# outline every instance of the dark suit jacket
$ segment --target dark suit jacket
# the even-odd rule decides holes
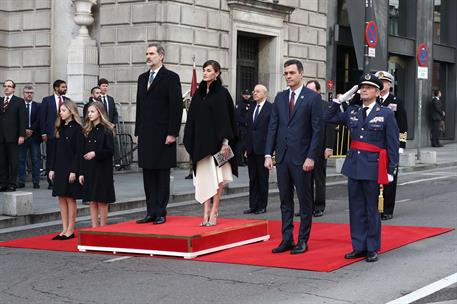
[[[0,142],[13,143],[17,143],[19,136],[25,137],[26,120],[25,111],[25,107],[24,100],[16,96],[12,95],[5,113],[1,110],[3,109],[4,97],[1,97],[0,102]]]
[[[271,115],[265,151],[265,155],[272,155],[273,151],[276,151],[276,163],[282,163],[286,150],[288,151],[294,165],[303,165],[306,157],[315,160],[318,152],[319,137],[321,131],[322,107],[321,98],[319,94],[303,86],[300,94],[296,100],[293,112],[289,120],[289,89],[278,93],[275,99]]]
[[[444,107],[442,102],[441,99],[439,99],[435,97],[432,98],[431,107],[431,113],[430,113],[432,122],[433,121],[439,121],[444,120]]]
[[[26,129],[32,129],[33,133],[31,137],[34,141],[40,142],[41,140],[40,125],[40,108],[41,104],[37,102],[33,101],[31,103],[31,108],[30,121],[31,125],[30,128],[27,125],[28,122],[27,111],[25,111],[26,119]],[[25,108],[26,110],[26,106],[25,104]]]
[[[108,113],[109,121],[114,124],[116,124],[119,122],[118,117],[118,113],[114,99],[111,96],[107,95],[108,103]],[[103,104],[103,101],[102,102]]]
[[[268,101],[266,101],[261,109],[255,122],[253,122],[253,117],[255,110],[257,106],[256,104],[251,107],[246,120],[247,122],[247,134],[245,144],[245,148],[249,156],[250,154],[258,155],[264,155],[269,122],[273,105]]]
[[[44,97],[41,104],[40,109],[40,127],[42,135],[46,134],[50,140],[51,139],[55,138],[55,122],[58,114],[57,112],[57,108],[54,95],[49,95],[51,96]],[[63,100],[68,100],[68,98],[63,95]]]
[[[135,130],[135,136],[138,136],[138,156],[139,166],[146,169],[164,169],[171,168],[176,166],[176,142],[169,145],[165,145],[165,140],[168,135],[178,136],[181,124],[183,105],[180,79],[178,75],[162,66],[158,72],[151,86],[147,90],[147,86],[149,75],[149,70],[138,77]]]

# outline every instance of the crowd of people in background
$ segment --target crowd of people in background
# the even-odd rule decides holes
[[[241,91],[241,100],[235,105],[229,92],[222,83],[222,68],[217,61],[209,60],[203,64],[202,79],[192,99],[188,110],[183,142],[192,162],[191,175],[195,188],[195,200],[203,206],[201,227],[216,226],[223,187],[233,180],[233,175],[238,176],[238,166],[248,166],[249,182],[249,205],[243,214],[261,214],[267,212],[269,180],[269,171],[276,165],[282,223],[282,242],[271,252],[298,254],[306,252],[313,217],[323,216],[325,209],[325,187],[327,159],[333,155],[336,129],[344,125],[350,130],[352,139],[342,171],[349,178],[348,187],[353,251],[347,254],[346,259],[366,257],[369,262],[376,261],[380,243],[380,221],[393,218],[399,155],[405,149],[407,133],[406,112],[401,101],[390,92],[395,78],[386,71],[363,75],[358,84],[335,100],[327,101],[322,100],[319,80],[304,82],[303,65],[299,60],[291,59],[284,63],[284,76],[288,88],[277,93],[273,103],[268,100],[268,88],[261,83]],[[108,95],[109,80],[101,78],[91,90],[89,99],[83,108],[81,117],[76,104],[66,97],[67,83],[57,79],[53,84],[53,94],[43,98],[41,103],[34,101],[34,87],[26,84],[22,90],[23,98],[16,96],[16,84],[11,79],[3,82],[4,97],[0,97],[0,191],[13,191],[26,186],[27,164],[30,157],[33,188],[40,188],[41,144],[46,146],[46,174],[49,188],[58,200],[62,221],[62,230],[53,240],[67,240],[75,237],[76,200],[80,199],[90,205],[92,227],[107,225],[108,204],[116,202],[113,175],[113,163],[115,132],[119,116],[113,97]],[[146,207],[145,217],[137,220],[138,224],[152,223],[157,225],[166,223],[168,201],[170,194],[170,169],[176,167],[176,148],[183,110],[180,76],[164,67],[165,49],[159,44],[153,43],[146,48],[147,71],[139,76],[137,87],[135,134],[138,147],[138,165],[142,168]],[[432,146],[440,148],[439,136],[443,131],[445,114],[439,90],[434,93],[431,113],[432,129],[431,136]],[[376,208],[379,185],[385,185],[386,209],[381,215]],[[297,243],[293,238],[294,215],[300,218],[300,225]],[[389,154],[385,164],[378,166],[378,157]],[[300,208],[294,213],[294,198],[296,192]]]

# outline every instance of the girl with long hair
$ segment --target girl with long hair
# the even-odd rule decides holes
[[[81,187],[78,182],[78,178],[80,165],[82,142],[83,138],[79,114],[75,103],[69,100],[65,100],[59,107],[59,114],[56,120],[55,127],[55,132],[56,142],[52,159],[50,159],[50,164],[49,179],[53,181],[53,188],[52,195],[58,197],[59,205],[63,228],[61,233],[52,238],[55,240],[67,240],[75,237],[74,233],[77,209],[76,200],[81,198]]]
[[[88,106],[83,129],[84,138],[82,168],[82,172],[79,178],[79,182],[83,187],[83,201],[90,202],[90,210],[92,227],[104,226],[107,224],[108,210],[108,203],[115,203],[115,196],[113,174],[113,162],[114,146],[113,142],[114,130],[114,125],[109,122],[103,103],[95,101]]]
[[[203,220],[200,226],[213,226],[217,224],[218,210],[223,187],[233,180],[232,174],[237,176],[237,166],[235,157],[220,167],[216,163],[213,155],[220,152],[226,157],[234,150],[236,133],[234,115],[234,106],[233,101],[227,89],[222,86],[221,73],[221,68],[218,62],[213,60],[207,60],[203,66],[203,79],[200,83],[198,89],[192,99],[187,118],[184,136],[184,145],[192,160],[194,174],[195,196],[196,200],[203,205]]]

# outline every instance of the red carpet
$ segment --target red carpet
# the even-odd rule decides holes
[[[345,253],[351,251],[351,243],[349,233],[349,228],[348,224],[317,223],[313,224],[309,246],[309,251],[304,254],[292,256],[288,252],[280,254],[272,254],[271,249],[280,243],[280,221],[269,221],[269,232],[271,237],[269,241],[252,244],[230,249],[193,259],[199,261],[214,262],[262,266],[327,272],[335,270],[358,261],[359,260],[345,260],[343,257]],[[442,234],[454,230],[450,228],[418,227],[410,226],[382,226],[382,253],[389,251],[414,242]],[[0,242],[0,246],[7,247],[62,251],[77,252],[77,239],[66,241],[51,241],[52,234],[3,242]],[[380,260],[382,264],[382,255]]]

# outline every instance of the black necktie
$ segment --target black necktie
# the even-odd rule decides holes
[[[30,103],[28,103],[26,104],[27,120],[27,125],[29,129],[30,127]]]
[[[363,120],[365,121],[367,116],[367,112],[369,108],[370,107],[363,107]]]
[[[105,109],[108,115],[108,104],[106,98],[108,97],[104,96],[103,97],[103,102]]]
[[[253,122],[255,122],[259,114],[260,108],[260,104],[258,104],[255,111],[254,116]]]

